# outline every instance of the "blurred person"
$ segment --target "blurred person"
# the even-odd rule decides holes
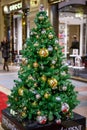
[[[3,70],[5,70],[9,71],[8,62],[8,61],[10,54],[10,46],[9,42],[5,36],[3,39],[3,41],[1,41],[1,45],[2,57],[4,59]]]
[[[79,41],[77,40],[77,36],[75,35],[74,34],[72,44],[70,48],[71,49],[78,49],[78,54],[79,52]]]

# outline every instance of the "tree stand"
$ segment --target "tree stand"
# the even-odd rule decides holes
[[[86,118],[76,113],[74,113],[74,115],[73,119],[64,121],[62,121],[61,125],[59,125],[54,122],[49,123],[44,125],[40,125],[36,122],[30,123],[27,121],[25,121],[21,122],[16,119],[16,118],[11,115],[7,109],[6,109],[2,111],[2,124],[1,122],[2,127],[6,130],[86,130]]]

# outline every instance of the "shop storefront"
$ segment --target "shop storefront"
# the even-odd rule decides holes
[[[87,26],[87,19],[86,21],[87,17],[86,15],[87,9],[86,11],[87,6],[86,8],[87,3],[86,0],[81,0],[77,1],[73,0],[74,1],[70,0],[55,0],[57,1],[52,0],[48,0],[48,1],[50,5],[50,16],[51,16],[50,18],[52,23],[54,27],[54,29],[59,39],[59,43],[63,46],[64,46],[64,47],[63,51],[66,57],[69,57],[71,52],[70,53],[70,49],[71,43],[73,39],[72,39],[74,34],[76,34],[80,43],[79,46],[80,52],[79,50],[79,55],[82,56],[86,54],[87,54],[87,40],[86,35],[87,29],[86,24]]]
[[[6,35],[8,38],[10,42],[10,47],[11,57],[11,61],[14,62],[15,56],[15,55],[19,55],[20,53],[20,49],[21,51],[23,47],[23,43],[24,44],[26,40],[29,36],[30,29],[34,27],[35,26],[34,21],[34,19],[38,10],[40,4],[40,0],[30,0],[32,1],[26,0],[22,0],[18,1],[12,1],[8,2],[8,1],[6,2],[5,0],[5,4],[3,1],[2,7],[4,23],[3,36]]]
[[[38,12],[38,8],[39,8],[40,4],[44,4],[45,5],[45,9],[47,10],[48,9],[48,14],[50,18],[51,23],[53,26],[54,27],[54,30],[56,32],[56,34],[58,37],[59,38],[59,41],[61,45],[64,46],[64,48],[63,51],[66,57],[68,57],[69,54],[70,54],[70,51],[69,49],[71,45],[72,35],[74,35],[74,30],[76,35],[77,34],[79,42],[80,41],[80,54],[82,57],[84,55],[87,53],[87,43],[86,42],[87,41],[86,34],[87,32],[86,26],[87,26],[87,20],[85,12],[87,12],[84,10],[84,7],[86,9],[86,0],[79,0],[79,1],[76,1],[74,0],[72,1],[72,0],[48,0],[49,1],[31,0],[30,2],[29,0],[22,0],[22,1],[17,1],[17,2],[12,1],[11,4],[7,4],[5,3],[5,5],[3,5],[3,16],[4,16],[4,34],[7,34],[8,39],[10,40],[10,49],[12,53],[12,62],[14,60],[15,52],[16,54],[19,54],[21,49],[22,49],[22,47],[25,42],[25,40],[26,38],[29,37],[29,32],[31,28],[34,27],[34,18],[35,18],[36,14]],[[71,11],[76,17],[73,17],[73,20],[71,16]],[[78,13],[80,16],[79,17],[78,16],[76,16],[76,12],[80,12]],[[82,10],[82,16],[80,15]],[[76,12],[75,11],[74,8],[76,9]],[[72,9],[70,7],[72,7]],[[74,12],[72,12],[74,10]],[[70,17],[68,17],[70,15]],[[76,17],[78,17],[77,19]]]
[[[29,2],[27,3],[27,7],[25,6],[24,5],[23,1],[19,1],[17,2],[13,2],[10,4],[6,4],[8,5],[3,6],[4,24],[4,36],[5,34],[10,42],[10,47],[11,61],[14,62],[15,56],[16,55],[20,54],[20,50],[22,50],[22,47],[25,41],[25,40],[29,35],[29,21],[28,17],[29,11]]]

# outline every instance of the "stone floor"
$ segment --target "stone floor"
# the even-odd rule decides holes
[[[76,87],[75,89],[79,92],[78,97],[79,101],[80,99],[80,104],[73,110],[81,115],[85,116],[87,119],[87,87],[83,87],[85,86],[81,87]]]

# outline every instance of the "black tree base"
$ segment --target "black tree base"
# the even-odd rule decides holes
[[[50,123],[43,125],[41,125],[37,124],[37,122],[29,124],[27,121],[23,122],[20,122],[7,111],[7,109],[6,109],[2,111],[2,124],[1,122],[2,127],[6,130],[86,130],[86,118],[76,113],[74,113],[74,118],[71,120],[67,120],[62,122],[61,125],[59,125],[53,122],[54,123]]]

